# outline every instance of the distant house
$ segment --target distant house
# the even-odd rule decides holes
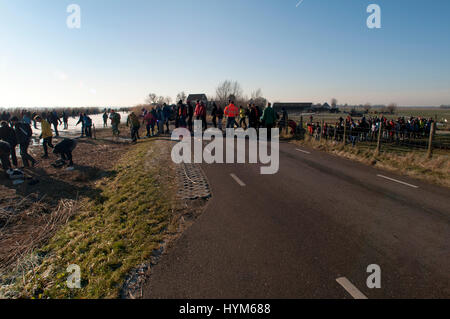
[[[322,106],[322,108],[326,110],[330,110],[331,108],[329,104],[328,103],[324,103]]]
[[[313,105],[313,103],[274,103],[272,107],[276,110],[275,111],[279,112],[284,108],[287,112],[291,113],[302,112],[306,112],[311,110]]]
[[[190,104],[194,104],[198,102],[196,101],[200,101],[203,102],[207,107],[208,103],[208,100],[206,94],[190,94],[187,99],[187,103]]]

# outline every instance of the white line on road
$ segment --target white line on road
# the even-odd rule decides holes
[[[419,186],[417,186],[403,182],[395,179],[391,178],[381,175],[377,175],[378,177],[389,180],[395,182],[408,186],[414,188],[419,188]]]
[[[355,299],[368,299],[365,295],[354,286],[347,278],[343,277],[339,278],[335,280]]]
[[[246,185],[243,181],[238,178],[235,174],[230,174],[230,175],[241,187],[245,187]]]
[[[299,149],[296,149],[297,151],[302,152],[306,154],[312,154],[310,152]]]

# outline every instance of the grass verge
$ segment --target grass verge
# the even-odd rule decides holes
[[[167,178],[170,174],[171,166],[167,162],[167,154],[159,155],[153,141],[148,140],[141,143],[125,154],[114,168],[117,174],[98,182],[96,186],[100,191],[96,199],[83,199],[80,204],[80,211],[42,248],[35,253],[43,261],[29,272],[20,284],[23,298],[117,298],[126,276],[133,268],[150,259],[152,252],[160,247],[167,235],[177,227],[173,217],[174,191],[171,179]],[[67,284],[67,267],[74,264],[81,268],[82,289],[68,289]]]
[[[448,154],[444,153],[434,154],[432,159],[427,159],[426,152],[412,150],[407,152],[395,148],[388,145],[384,145],[379,156],[374,157],[374,149],[363,144],[353,147],[349,145],[344,146],[343,144],[325,140],[317,141],[313,138],[306,136],[304,140],[297,140],[292,142],[296,144],[308,146],[312,148],[330,153],[369,165],[382,169],[409,176],[446,187],[450,187],[450,163]]]

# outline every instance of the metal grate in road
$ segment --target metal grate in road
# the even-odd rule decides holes
[[[179,198],[186,200],[205,199],[211,197],[211,193],[208,181],[199,164],[187,164],[183,163],[177,166],[177,176],[179,184],[179,189],[177,194]]]

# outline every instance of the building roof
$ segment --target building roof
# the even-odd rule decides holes
[[[199,100],[202,101],[206,101],[208,100],[206,94],[190,94],[187,99],[187,101],[195,101]]]

